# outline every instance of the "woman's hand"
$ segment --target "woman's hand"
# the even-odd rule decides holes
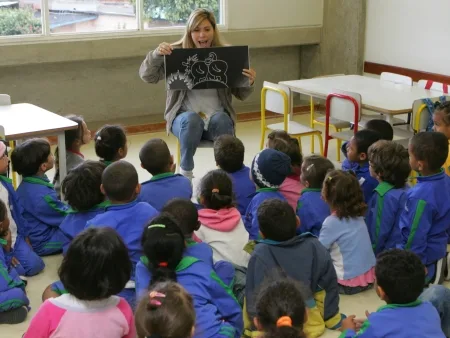
[[[256,71],[254,69],[250,68],[251,69],[243,69],[243,70],[242,74],[247,77],[248,77],[250,81],[250,85],[253,85],[256,77]]]
[[[173,48],[169,43],[163,42],[158,46],[157,51],[158,55],[162,56],[166,55],[170,55],[172,52]]]

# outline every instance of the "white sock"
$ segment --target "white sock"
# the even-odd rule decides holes
[[[180,174],[187,178],[192,182],[192,180],[194,177],[193,172],[192,170],[188,171],[181,168],[180,169]]]

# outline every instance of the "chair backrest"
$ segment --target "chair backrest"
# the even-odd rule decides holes
[[[344,91],[335,89],[327,96],[327,102],[330,101],[330,117],[332,117],[344,121],[346,121],[357,124],[361,119],[361,101],[362,103],[361,95],[357,93]],[[355,116],[355,103],[357,106],[357,116]],[[339,95],[344,97],[335,96],[333,95]]]
[[[418,83],[418,87],[423,88],[428,90],[439,91],[444,93],[447,94],[449,93],[449,85],[444,83],[436,82],[435,82],[431,80],[419,80]]]
[[[412,112],[411,125],[412,129],[416,132],[425,131],[428,125],[430,117],[429,112],[426,105],[422,100],[423,99],[418,99],[413,102]],[[441,97],[434,97],[429,99],[433,102],[439,102]],[[446,101],[450,101],[450,96],[446,96]]]
[[[380,80],[383,81],[392,82],[396,84],[401,84],[405,85],[412,86],[413,82],[411,77],[401,75],[393,73],[386,72],[382,72],[384,73],[381,73]]]
[[[11,105],[11,99],[9,95],[5,94],[0,94],[0,106],[5,105]]]
[[[290,89],[286,86],[279,84],[272,83],[264,80],[263,88],[261,94],[261,109],[269,110],[271,112],[284,115],[290,113]]]

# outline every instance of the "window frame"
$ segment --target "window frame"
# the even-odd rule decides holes
[[[177,34],[181,34],[185,31],[185,26],[175,26],[159,27],[144,29],[144,21],[142,17],[144,0],[136,0],[136,9],[137,29],[129,30],[115,30],[100,32],[60,33],[50,33],[49,20],[48,0],[41,0],[41,13],[42,33],[38,35],[14,35],[0,36],[0,46],[5,45],[37,44],[41,43],[56,42],[85,41],[90,41],[106,39],[128,38],[152,36],[161,36]],[[228,31],[228,4],[226,0],[219,0],[219,4],[220,22],[217,26],[221,32]]]

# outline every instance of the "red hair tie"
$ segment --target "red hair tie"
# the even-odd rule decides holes
[[[168,262],[161,262],[157,265],[160,267],[168,267]]]

